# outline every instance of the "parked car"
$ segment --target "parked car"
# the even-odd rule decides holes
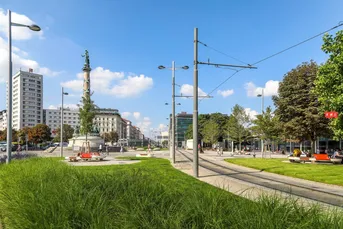
[[[0,151],[2,152],[6,152],[6,146],[8,145],[4,144],[1,144],[0,147]]]

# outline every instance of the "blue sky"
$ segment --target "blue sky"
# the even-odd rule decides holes
[[[80,80],[78,76],[85,60],[80,56],[88,48],[92,69],[92,82],[93,98],[98,106],[106,108],[117,108],[129,119],[146,131],[167,124],[171,107],[163,104],[171,101],[171,70],[157,70],[158,65],[171,66],[171,61],[175,61],[177,66],[190,65],[190,70],[177,70],[175,82],[183,87],[176,89],[176,94],[180,94],[181,89],[184,95],[193,88],[193,27],[198,27],[200,41],[246,63],[252,63],[328,29],[343,21],[342,14],[343,2],[338,0],[334,1],[307,0],[277,1],[223,1],[197,1],[119,0],[72,0],[47,1],[37,0],[2,0],[0,4],[0,98],[5,98],[5,82],[7,75],[6,33],[7,9],[11,9],[13,21],[24,23],[34,22],[42,27],[42,33],[35,33],[23,28],[13,28],[14,70],[33,68],[35,72],[44,73],[44,108],[59,106],[61,85],[72,95],[65,98],[65,103],[72,106],[80,101]],[[272,105],[271,95],[277,91],[278,81],[282,80],[284,74],[303,62],[312,59],[321,64],[327,58],[321,50],[322,39],[319,37],[302,45],[257,65],[258,69],[241,71],[212,93],[213,98],[204,100],[199,105],[199,113],[211,113],[215,112],[230,113],[232,107],[237,103],[246,108],[252,115],[261,111],[261,99],[255,96],[261,86],[266,90],[265,106]],[[207,94],[234,72],[233,70],[199,65],[199,88]],[[243,64],[199,44],[199,61],[242,65]],[[176,112],[185,111],[192,114],[193,100],[176,98],[182,105],[177,107]],[[5,99],[0,99],[0,109],[5,109]],[[226,92],[224,97],[217,91]]]

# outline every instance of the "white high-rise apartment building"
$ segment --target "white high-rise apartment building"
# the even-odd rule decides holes
[[[1,112],[0,110],[0,131],[2,131],[6,129],[7,127],[7,114],[6,110],[2,110]]]
[[[43,76],[39,74],[33,73],[32,69],[30,69],[29,72],[19,70],[13,77],[12,96],[12,125],[14,129],[18,130],[26,126],[31,127],[35,126],[36,124],[43,123]],[[6,96],[8,99],[8,90]]]

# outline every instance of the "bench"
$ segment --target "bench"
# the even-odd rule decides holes
[[[342,159],[338,158],[331,158],[326,154],[314,154],[313,156],[315,157],[311,158],[310,159],[310,160],[312,163],[317,162],[327,162],[335,164],[338,164],[342,162]]]
[[[311,160],[310,159],[309,157],[299,157],[289,156],[288,158],[290,162],[300,162],[298,163],[302,162],[304,163]]]

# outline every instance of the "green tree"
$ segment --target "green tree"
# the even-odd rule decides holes
[[[72,138],[74,133],[74,129],[69,125],[67,124],[63,124],[63,142],[68,142],[68,140]],[[60,128],[59,126],[56,130],[56,135],[54,139],[54,142],[60,142]]]
[[[321,65],[319,68],[316,80],[315,81],[315,87],[314,91],[318,96],[318,100],[321,106],[321,111],[337,111],[339,114],[338,118],[334,119],[331,119],[330,124],[331,129],[333,130],[334,136],[337,140],[343,138],[343,72],[343,30],[337,32],[335,37],[331,35],[327,34],[324,35],[322,49],[329,57],[325,64]]]
[[[266,111],[261,114],[257,115],[255,120],[251,122],[255,125],[251,127],[251,129],[255,135],[264,140],[268,140],[273,142],[279,142],[279,141],[281,137],[282,131],[279,124],[278,116],[274,115],[270,106],[266,108]]]
[[[251,125],[251,121],[249,117],[246,113],[243,107],[242,107],[237,104],[232,108],[232,113],[229,118],[227,122],[227,128],[228,138],[233,141],[238,143],[239,145],[239,149],[241,152],[241,144],[243,141],[247,141],[251,139],[252,137],[251,133],[249,129],[250,125]]]
[[[36,144],[51,140],[51,131],[49,127],[45,124],[37,124],[36,126],[32,127],[30,131],[29,132],[29,138]]]
[[[278,95],[273,97],[274,104],[276,108],[275,112],[283,126],[286,135],[290,138],[301,141],[306,140],[311,140],[312,153],[315,147],[314,143],[318,136],[324,136],[328,134],[328,122],[325,118],[322,112],[320,112],[317,97],[313,92],[315,86],[314,84],[318,67],[315,62],[311,61],[310,63],[306,62],[289,71],[284,77],[283,81],[279,84]]]
[[[187,140],[189,139],[193,139],[193,126],[191,123],[188,127],[186,133],[185,131],[185,136]]]
[[[91,99],[90,95],[87,95],[82,98],[82,107],[79,108],[80,128],[80,133],[84,135],[86,135],[86,142],[87,140],[87,136],[92,130],[93,124],[93,120],[95,116],[95,106],[92,100]]]
[[[7,128],[3,130],[0,136],[0,141],[6,141],[7,139]],[[14,129],[12,129],[12,142],[17,142],[18,138],[17,135],[17,131]]]
[[[168,141],[166,140],[165,139],[162,143],[162,145],[164,148],[168,146]]]
[[[218,139],[220,135],[220,129],[218,124],[213,120],[210,120],[206,122],[204,127],[203,130],[203,138],[204,142],[212,144],[217,143]]]
[[[112,146],[114,142],[118,142],[119,138],[119,136],[117,132],[113,131],[109,132],[109,142],[111,142]]]
[[[30,141],[31,139],[29,138],[29,134],[31,130],[31,128],[29,127],[24,127],[17,132],[18,142],[20,144],[24,144],[26,142],[26,136],[28,136],[28,139],[27,140]],[[19,140],[20,138],[20,142]]]

